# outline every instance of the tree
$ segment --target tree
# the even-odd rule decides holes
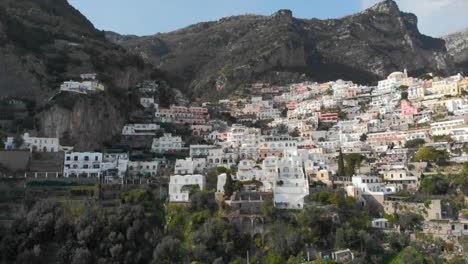
[[[421,161],[437,161],[442,159],[446,159],[448,156],[448,154],[444,151],[439,151],[434,148],[435,147],[423,147],[419,149],[419,150],[414,156],[415,159]]]
[[[426,263],[423,255],[415,249],[412,247],[408,246],[399,253],[390,263],[391,264],[409,264],[407,263],[416,264],[424,264]]]
[[[402,92],[401,95],[401,99],[406,100],[408,99],[408,92],[404,91],[406,92]]]
[[[408,90],[409,86],[405,85],[400,85],[398,88],[398,90],[400,90],[404,91]]]
[[[433,77],[429,74],[427,73],[423,74],[422,74],[417,77],[418,79],[425,80],[431,80],[432,78]]]
[[[335,239],[335,249],[342,249],[346,247],[345,235],[344,230],[343,228],[339,228],[336,230]]]
[[[226,182],[224,186],[224,189],[225,195],[224,195],[226,198],[230,198],[232,195],[234,191],[234,181],[233,181],[231,176],[230,173],[227,173],[226,178]]]
[[[347,176],[351,176],[355,174],[355,170],[361,166],[362,161],[366,160],[365,159],[365,156],[362,155],[357,153],[352,153],[345,156],[346,165],[345,172]]]
[[[422,216],[416,213],[410,212],[404,212],[399,214],[398,215],[398,225],[399,223],[401,229],[404,231],[408,230],[409,231],[416,231],[421,229],[422,221],[424,220]]]
[[[300,135],[299,129],[297,128],[295,128],[293,132],[290,133],[290,136],[293,137],[299,137]]]
[[[281,264],[286,263],[282,255],[276,254],[272,252],[271,252],[262,258],[262,263],[267,264]]]
[[[169,236],[168,237],[164,237],[163,239],[158,245],[155,249],[153,254],[155,259],[158,260],[158,263],[175,263],[180,257],[181,242],[177,239]]]
[[[421,139],[420,138],[416,139],[410,140],[405,143],[405,148],[417,148],[425,144],[426,143],[424,139]]]
[[[22,136],[18,135],[14,137],[13,141],[15,148],[19,149],[24,143],[24,138],[23,140]]]
[[[277,133],[280,134],[287,134],[288,132],[288,127],[284,124],[279,124],[276,129],[277,129]]]
[[[449,189],[449,184],[444,176],[440,175],[437,175],[429,177],[424,177],[421,181],[421,185],[420,183],[421,189],[422,191],[427,194],[440,195],[446,194]]]
[[[340,148],[339,152],[338,163],[338,173],[337,171],[338,176],[345,176],[346,174],[345,170],[344,159],[341,148]]]
[[[360,141],[363,142],[365,142],[366,141],[368,137],[367,134],[362,134],[360,137]]]

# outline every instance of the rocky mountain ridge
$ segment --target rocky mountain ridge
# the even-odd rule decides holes
[[[294,18],[290,10],[281,10],[270,16],[248,15],[228,17],[216,21],[200,23],[172,32],[141,37],[131,36],[119,36],[114,33],[107,33],[109,39],[157,66],[168,73],[172,82],[194,98],[212,98],[214,94],[224,96],[233,93],[241,93],[246,83],[265,82],[277,84],[308,79],[319,81],[328,81],[340,78],[352,80],[361,83],[372,83],[392,72],[406,68],[410,73],[417,74],[428,71],[441,71],[451,75],[457,71],[452,57],[447,53],[444,40],[421,35],[417,27],[417,17],[412,14],[401,12],[393,0],[386,0],[370,8],[359,13],[338,19],[319,20]]]
[[[447,35],[442,37],[446,42],[446,46],[448,51],[450,55],[452,55],[455,61],[463,70],[465,74],[468,74],[468,28],[465,28],[464,30]]]

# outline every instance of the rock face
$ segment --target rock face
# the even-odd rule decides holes
[[[56,98],[56,102],[38,115],[40,134],[59,138],[62,145],[75,146],[75,151],[90,151],[102,147],[104,143],[109,143],[113,135],[119,134],[125,122],[124,115],[118,101],[103,94],[87,95],[81,95],[68,93],[62,94]]]
[[[444,36],[443,38],[446,42],[446,46],[448,51],[453,57],[456,63],[462,67],[465,74],[468,73],[468,28],[464,29],[464,30]]]
[[[324,81],[342,78],[364,83],[375,81],[391,72],[405,68],[411,73],[417,74],[425,71],[438,70],[452,74],[455,68],[451,56],[447,53],[444,40],[421,35],[417,27],[417,16],[401,12],[394,1],[386,0],[360,13],[338,19],[323,20],[294,18],[290,10],[281,10],[270,16],[249,15],[229,17],[213,22],[200,23],[173,32],[142,37],[121,37],[111,34],[110,39],[139,55],[169,73],[172,80],[187,93],[195,98],[213,96],[213,90],[220,94],[227,94],[233,91],[239,91],[245,83],[260,81],[274,83],[294,81],[304,78],[304,74],[317,81]]]

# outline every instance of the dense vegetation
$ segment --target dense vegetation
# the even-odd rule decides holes
[[[213,193],[208,191],[194,191],[190,205],[164,204],[165,195],[157,188],[125,192],[121,194],[122,204],[116,209],[102,210],[98,205],[86,206],[70,206],[47,201],[39,202],[25,215],[14,222],[10,229],[0,229],[0,263],[216,263],[244,263],[248,254],[251,263],[304,263],[307,253],[314,258],[315,252],[329,252],[334,249],[352,249],[360,254],[352,263],[384,263],[393,258],[392,263],[444,263],[440,255],[449,245],[440,240],[425,236],[421,236],[410,242],[408,234],[398,232],[384,233],[370,228],[371,215],[357,205],[353,198],[346,198],[343,192],[314,192],[311,196],[313,203],[300,211],[279,211],[274,208],[271,200],[267,200],[261,208],[264,219],[264,232],[253,235],[242,226],[231,223],[222,215],[228,208],[215,202]],[[403,231],[418,231],[421,227],[421,217],[413,213],[400,213],[387,218],[400,225]],[[391,246],[384,251],[384,244]],[[311,263],[334,263],[315,261]]]

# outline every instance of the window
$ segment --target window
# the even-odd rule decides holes
[[[89,161],[89,157],[87,156],[85,156],[84,159],[85,161]]]

